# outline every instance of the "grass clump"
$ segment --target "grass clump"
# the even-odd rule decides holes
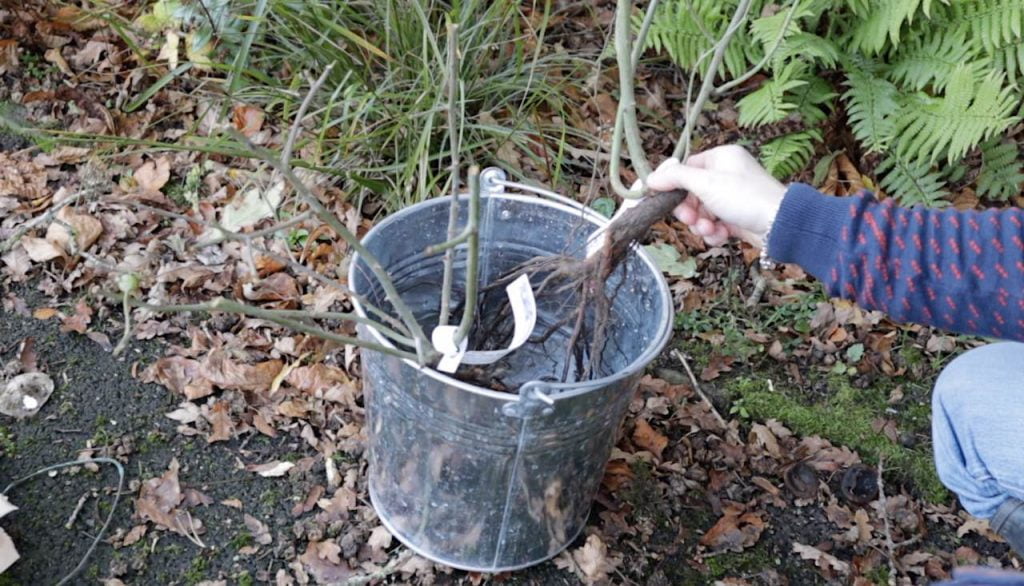
[[[943,502],[948,498],[948,492],[938,479],[931,454],[921,449],[907,448],[894,442],[872,428],[872,423],[884,409],[866,404],[859,397],[864,392],[844,384],[821,404],[804,404],[777,387],[773,393],[758,381],[743,378],[730,387],[740,405],[755,419],[777,419],[799,435],[819,435],[836,444],[846,446],[859,453],[866,462],[877,465],[880,457],[884,457],[886,469],[901,479],[910,483],[930,502]]]
[[[586,55],[544,54],[541,48],[551,14],[551,2],[516,2],[512,0],[376,0],[372,1],[318,0],[303,2],[272,0],[257,3],[234,2],[234,13],[251,21],[248,35],[220,52],[233,100],[256,104],[286,120],[294,116],[310,77],[334,66],[310,116],[319,122],[307,124],[308,138],[295,150],[307,164],[351,180],[351,191],[381,197],[385,207],[391,210],[445,191],[447,168],[446,82],[447,24],[456,24],[461,61],[459,96],[461,152],[481,162],[499,164],[515,173],[517,158],[533,169],[544,169],[555,184],[561,173],[561,152],[567,139],[583,136],[565,121],[570,115],[566,107],[570,86],[581,83],[576,71],[587,65]]]

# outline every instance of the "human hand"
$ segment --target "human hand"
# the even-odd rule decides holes
[[[740,146],[728,145],[715,148],[689,157],[684,165],[676,159],[667,159],[647,178],[647,187],[657,191],[683,189],[691,193],[674,211],[674,215],[711,245],[722,245],[732,235],[760,248],[786,192],[786,187],[766,172],[756,159]]]

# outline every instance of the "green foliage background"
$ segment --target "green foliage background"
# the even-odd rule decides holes
[[[754,0],[748,25],[737,34],[718,76],[735,78],[767,57],[763,71],[768,79],[738,101],[740,126],[754,128],[786,121],[802,122],[802,130],[778,137],[761,147],[762,161],[775,176],[788,177],[806,166],[823,138],[822,125],[837,108],[843,108],[849,125],[864,154],[874,153],[882,159],[876,170],[882,188],[906,204],[942,205],[948,201],[950,183],[975,172],[978,195],[993,202],[1019,195],[1024,178],[1017,143],[1006,133],[1020,121],[1024,76],[1024,0],[801,0],[775,3],[768,0]],[[648,38],[649,46],[668,55],[680,67],[707,75],[707,59],[701,59],[728,24],[739,0],[667,0],[659,9]],[[968,166],[967,159],[981,161]]]

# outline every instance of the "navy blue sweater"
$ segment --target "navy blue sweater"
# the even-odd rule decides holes
[[[796,263],[822,282],[830,295],[854,300],[864,308],[883,311],[898,320],[931,325],[958,332],[1024,341],[1024,213],[1019,209],[975,211],[899,207],[889,199],[879,203],[870,193],[841,198],[823,195],[808,185],[794,183],[787,191],[771,229],[767,252],[775,261]]]

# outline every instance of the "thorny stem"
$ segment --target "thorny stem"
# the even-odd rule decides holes
[[[450,168],[451,198],[448,223],[447,240],[452,241],[456,238],[459,213],[458,191],[459,185],[459,147],[456,106],[459,65],[458,56],[458,24],[448,23],[448,72],[447,89],[448,95],[447,118],[450,152]],[[452,290],[454,255],[454,245],[444,249],[442,284],[438,325],[448,325]]]
[[[470,203],[466,231],[468,238],[467,263],[465,285],[465,296],[463,314],[459,328],[454,338],[454,343],[457,348],[468,335],[472,327],[475,317],[478,294],[480,193],[479,169],[476,165],[469,169],[468,178]]]
[[[697,97],[690,106],[690,110],[683,129],[681,137],[674,150],[673,157],[683,161],[689,154],[693,128],[705,104],[713,89],[716,74],[724,58],[725,52],[732,38],[747,16],[752,0],[741,0],[725,32],[714,48],[714,54]]]
[[[784,22],[783,26],[773,46],[756,65],[742,75],[716,88],[713,93],[717,96],[720,96],[732,89],[739,86],[744,83],[759,72],[775,54],[787,36],[787,32],[792,21],[799,6],[799,0],[793,0]]]
[[[283,314],[278,310],[269,310],[238,302],[221,297],[217,297],[207,302],[195,304],[167,305],[155,305],[138,302],[133,304],[137,307],[160,313],[179,312],[213,312],[218,311],[246,315],[275,323],[294,330],[344,345],[356,345],[368,350],[374,351],[404,359],[417,360],[417,355],[395,348],[347,336],[340,335],[286,316],[301,313],[303,317],[311,317],[319,314],[303,312]],[[356,315],[344,318],[354,321],[364,320]]]

